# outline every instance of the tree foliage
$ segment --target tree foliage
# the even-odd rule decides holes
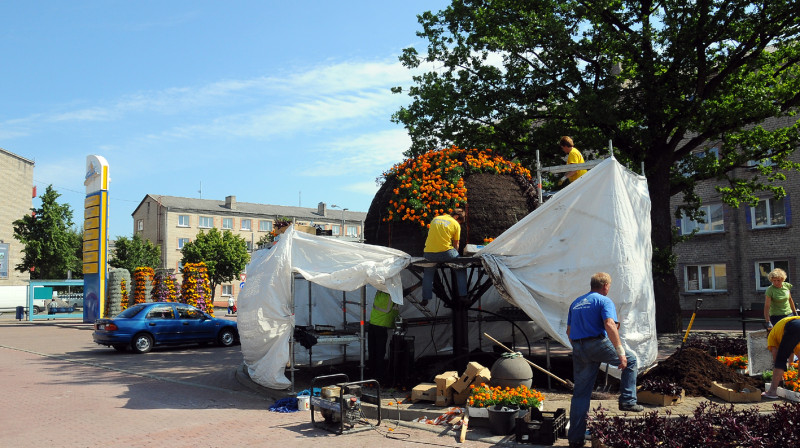
[[[694,189],[697,181],[711,179],[721,182],[720,195],[727,204],[753,203],[762,190],[781,197],[784,190],[773,182],[785,179],[784,172],[799,166],[788,159],[800,141],[797,120],[793,116],[800,100],[800,22],[797,1],[771,0],[754,3],[742,0],[664,1],[592,0],[456,0],[440,13],[425,12],[418,17],[423,30],[417,34],[429,42],[424,55],[413,48],[405,49],[400,61],[410,69],[421,70],[409,88],[395,87],[395,93],[407,92],[413,100],[392,117],[407,128],[412,140],[409,156],[453,144],[463,147],[490,147],[509,158],[516,158],[533,167],[539,149],[545,165],[561,164],[558,135],[571,135],[579,148],[604,151],[611,139],[616,159],[637,169],[644,163],[650,191],[654,274],[658,331],[676,331],[682,327],[674,268],[671,195],[682,194],[688,206],[682,212],[694,217],[700,200]],[[774,161],[756,170],[735,170],[765,158]],[[719,149],[719,158],[697,155],[712,146]],[[771,119],[779,128],[763,125]]]
[[[20,272],[30,271],[30,279],[65,279],[68,271],[72,271],[77,277],[82,270],[82,233],[73,229],[72,212],[69,204],[60,204],[56,201],[60,196],[50,184],[41,198],[41,207],[32,209],[32,214],[23,216],[13,222],[14,237],[25,246],[22,250],[24,254],[22,262],[16,265],[15,269]]]
[[[241,237],[226,230],[221,234],[215,227],[206,232],[200,231],[194,240],[184,245],[182,252],[182,264],[205,262],[211,284],[212,298],[215,294],[217,285],[233,280],[243,271],[250,258],[247,249],[246,241]]]
[[[118,237],[109,264],[114,267],[127,269],[129,273],[133,273],[136,267],[148,267],[155,270],[161,266],[161,252],[159,247],[155,245],[147,239],[143,240],[137,233],[132,238],[122,237]]]

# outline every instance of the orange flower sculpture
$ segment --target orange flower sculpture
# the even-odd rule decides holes
[[[523,385],[514,388],[495,386],[497,387],[491,387],[482,382],[478,387],[474,384],[470,386],[471,392],[467,402],[468,405],[474,407],[489,407],[497,405],[509,406],[514,404],[520,408],[538,408],[540,404],[544,402],[545,398],[541,392]]]
[[[408,159],[394,166],[382,175],[383,180],[396,179],[398,186],[393,189],[389,205],[388,214],[382,221],[407,221],[418,224],[422,227],[429,227],[430,221],[436,216],[451,212],[455,208],[464,206],[467,202],[467,190],[464,183],[464,174],[471,173],[517,174],[531,180],[530,171],[515,162],[509,161],[500,156],[491,154],[493,150],[463,149],[454,146],[440,150],[433,150],[414,158]]]
[[[134,269],[133,277],[134,275],[134,303],[137,304],[146,302],[147,296],[147,283],[152,281],[154,274],[154,270],[150,267],[138,267]]]

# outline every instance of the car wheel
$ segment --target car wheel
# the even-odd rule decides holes
[[[229,328],[225,328],[219,333],[218,340],[219,345],[226,347],[229,347],[235,344],[236,339],[235,334],[233,330]]]
[[[112,344],[113,348],[117,351],[122,352],[126,351],[128,347],[128,345],[124,344]]]
[[[140,334],[135,336],[132,344],[133,351],[139,354],[142,354],[150,352],[153,346],[153,339],[150,335],[144,334]]]
[[[35,314],[39,314],[41,312],[41,308],[39,306],[35,306],[33,307],[34,313]]]

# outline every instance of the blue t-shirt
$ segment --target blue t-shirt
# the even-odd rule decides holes
[[[570,328],[570,339],[574,340],[599,336],[607,336],[604,325],[605,319],[612,318],[616,323],[617,319],[615,307],[613,303],[608,297],[596,292],[590,292],[577,298],[570,306],[567,324]]]

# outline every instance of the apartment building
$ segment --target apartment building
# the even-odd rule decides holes
[[[33,184],[33,176],[34,162],[15,154],[0,148],[0,191],[2,191],[2,201],[0,201],[0,298],[0,302],[22,305],[26,296],[27,286],[30,276],[29,272],[19,272],[15,270],[15,266],[22,261],[23,255],[22,250],[24,246],[14,238],[13,222],[27,214],[31,214],[32,199],[35,195]]]
[[[31,213],[32,199],[35,195],[33,184],[33,174],[34,162],[0,148],[0,189],[3,193],[3,199],[0,205],[0,285],[26,285],[30,277],[28,272],[20,273],[14,269],[15,265],[21,262],[23,245],[13,237],[13,221]]]
[[[773,268],[783,268],[787,273],[789,283],[800,285],[797,250],[800,245],[800,228],[793,225],[792,210],[800,207],[800,172],[786,172],[786,180],[780,183],[788,194],[778,200],[769,193],[762,193],[756,206],[743,204],[736,209],[723,204],[715,187],[727,185],[721,181],[707,180],[698,184],[697,192],[702,199],[702,209],[705,213],[704,223],[684,218],[675,221],[679,234],[687,235],[696,229],[697,233],[686,242],[678,244],[675,249],[678,261],[675,273],[678,279],[681,306],[685,314],[691,313],[698,298],[703,298],[702,308],[705,315],[738,316],[740,309],[750,316],[762,316],[766,290],[770,283],[766,276]],[[797,118],[771,119],[763,125],[766,129],[790,126]],[[770,161],[752,161],[749,168],[741,168],[736,176],[742,176],[759,165]],[[677,194],[671,201],[672,210],[676,210],[682,198]],[[796,163],[800,158],[800,154],[796,153],[790,157]],[[718,155],[718,149],[711,146],[706,150]]]
[[[186,243],[193,241],[199,232],[215,228],[221,231],[227,230],[245,239],[249,252],[255,250],[259,240],[273,230],[274,221],[278,218],[289,217],[296,225],[316,226],[329,232],[332,237],[361,242],[363,234],[363,222],[367,213],[338,208],[330,208],[322,202],[315,208],[309,208],[237,202],[235,196],[228,196],[223,200],[201,199],[149,194],[144,197],[133,213],[134,233],[161,247],[163,268],[172,269],[180,277],[181,250]],[[226,302],[229,296],[238,296],[239,280],[219,286],[215,294],[215,301]]]

